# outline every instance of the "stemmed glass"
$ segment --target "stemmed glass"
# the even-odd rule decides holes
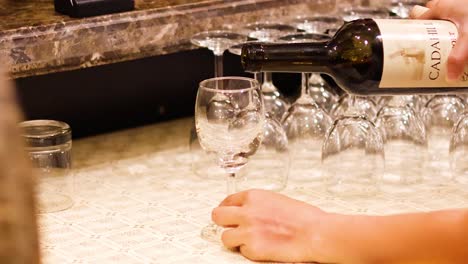
[[[392,13],[396,14],[399,18],[403,18],[404,19],[408,18],[410,13],[412,9],[415,5],[419,5],[423,6],[425,5],[427,1],[423,0],[391,0],[388,6],[388,8]]]
[[[344,22],[341,18],[334,16],[299,16],[292,20],[290,23],[298,29],[311,34],[328,34],[329,32],[337,30]],[[339,97],[337,91],[333,90],[327,82],[321,77],[319,73],[311,73],[309,80],[309,86],[308,93],[314,98],[315,102],[328,112],[330,111],[332,106],[338,101]]]
[[[294,18],[290,23],[298,29],[303,31],[307,33],[326,34],[331,30],[339,29],[343,24],[344,20],[339,17],[335,16],[299,16]]]
[[[468,112],[465,112],[459,119],[452,132],[449,151],[450,155],[450,166],[453,177],[455,181],[464,185],[464,186],[468,186]]]
[[[223,53],[230,47],[239,43],[245,42],[247,40],[247,36],[238,33],[227,31],[219,30],[214,31],[207,31],[198,33],[192,36],[191,41],[194,45],[207,48],[213,52],[215,59],[214,77],[219,77],[223,76]]]
[[[375,124],[380,130],[384,141],[385,159],[386,164],[381,186],[384,191],[395,193],[408,193],[414,191],[414,186],[422,181],[422,178],[427,151],[427,140],[425,128],[423,122],[412,108],[407,103],[404,96],[395,96],[378,112]]]
[[[213,52],[215,60],[214,61],[214,77],[219,77],[223,76],[223,53],[230,47],[239,43],[245,42],[247,40],[247,36],[234,32],[223,30],[215,30],[213,31],[207,31],[198,33],[192,36],[191,43],[197,46],[207,48]],[[190,132],[189,146],[192,159],[192,171],[196,174],[202,177],[216,176],[222,171],[214,164],[213,159],[210,155],[203,152],[200,146],[195,129],[195,126],[193,125]]]
[[[327,191],[340,196],[364,197],[374,195],[378,192],[379,188],[378,184],[384,172],[385,162],[385,157],[383,139],[379,130],[370,119],[357,108],[354,108],[355,104],[350,104],[350,107],[345,114],[335,119],[332,126],[327,133],[322,148],[322,169]]]
[[[305,182],[314,183],[310,180],[317,180],[321,178],[320,169],[320,151],[326,131],[331,126],[332,120],[330,116],[316,103],[309,93],[309,85],[310,73],[302,73],[302,78],[301,93],[299,97],[289,109],[283,121],[283,125],[289,140],[292,153],[292,168],[294,177],[298,180],[305,180]],[[296,34],[283,37],[278,40],[288,42],[315,42],[326,41],[330,39],[329,35],[317,34],[309,34]]]
[[[338,102],[332,106],[332,108],[330,111],[330,115],[334,118],[341,116],[350,111],[357,111],[361,114],[365,115],[369,120],[374,120],[379,108],[377,104],[372,100],[366,97],[345,94],[341,96]]]
[[[265,72],[263,75],[263,81],[261,85],[265,106],[266,112],[270,113],[272,117],[277,119],[280,122],[289,107],[289,104],[280,93],[277,87],[273,83],[271,72]],[[285,24],[269,22],[258,22],[256,23],[249,24],[244,27],[245,34],[250,38],[262,42],[274,42],[280,37],[291,34],[297,31],[294,27]]]
[[[429,152],[428,172],[426,181],[437,186],[444,185],[447,180],[451,177],[449,167],[449,145],[451,133],[453,128],[466,108],[463,100],[461,97],[454,95],[437,95],[428,101],[422,112],[422,118],[425,124],[428,136]]]
[[[217,164],[228,176],[228,194],[235,192],[235,178],[236,174],[242,167],[246,165],[249,159],[256,151],[261,142],[264,128],[264,121],[265,117],[263,101],[261,91],[258,82],[254,79],[239,77],[220,77],[202,81],[199,86],[195,108],[195,119],[196,129],[201,146],[206,152],[215,154]],[[202,230],[202,238],[212,241],[218,239],[218,229],[213,223]]]
[[[347,22],[358,19],[368,18],[381,19],[389,18],[390,16],[388,9],[380,7],[356,6],[352,7],[347,7],[342,10],[341,14],[344,21]]]
[[[260,189],[264,189],[274,191],[281,191],[286,187],[289,174],[291,160],[289,152],[288,139],[283,127],[279,120],[270,113],[265,110],[265,121],[263,135],[263,139],[258,149],[256,154],[251,160],[237,175],[236,186],[238,191],[255,188]],[[275,101],[279,103],[283,102],[280,98],[279,92],[273,93],[266,93],[262,91],[264,102],[266,96],[269,102]],[[241,56],[241,49],[243,44],[239,44],[229,48],[230,53]]]

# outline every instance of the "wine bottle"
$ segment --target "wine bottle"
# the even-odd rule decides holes
[[[250,43],[243,46],[241,58],[244,69],[251,72],[317,72],[330,75],[340,87],[350,94],[364,95],[383,94],[403,94],[468,92],[468,70],[458,80],[449,82],[446,78],[447,58],[458,37],[457,27],[450,21],[432,20],[360,19],[344,24],[330,41],[316,43],[292,43],[278,44]]]

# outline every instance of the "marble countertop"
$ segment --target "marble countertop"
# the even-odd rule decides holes
[[[219,171],[210,174],[196,175],[191,168],[192,155],[188,148],[189,135],[192,119],[186,118],[77,140],[73,142],[73,150],[75,194],[73,207],[64,211],[39,215],[40,243],[44,264],[87,263],[112,263],[116,264],[143,263],[206,263],[210,264],[227,263],[251,263],[238,253],[224,249],[221,244],[204,241],[200,236],[200,230],[209,223],[211,210],[226,196],[226,177]],[[418,212],[449,208],[468,207],[468,189],[451,183],[439,188],[423,185],[415,186],[412,192],[404,194],[380,193],[374,197],[360,198],[351,197],[341,198],[327,193],[323,187],[305,177],[311,174],[290,174],[286,188],[280,192],[328,211],[352,214],[389,214],[405,212]],[[265,166],[253,167],[252,171],[261,171]],[[309,166],[308,171],[317,171]]]
[[[230,27],[237,27],[255,21],[276,19],[303,14],[312,10],[305,8],[302,0],[135,0],[136,7],[135,11],[80,19],[72,18],[55,13],[52,0],[6,0],[0,7],[0,60],[10,66],[11,73],[14,78],[82,68],[151,56],[161,55],[194,48],[189,41],[191,36],[200,31]],[[329,8],[330,4],[313,4],[313,12],[319,12]]]

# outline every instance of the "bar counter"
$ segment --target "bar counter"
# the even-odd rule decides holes
[[[0,4],[0,60],[8,64],[13,78],[17,78],[83,68],[167,54],[194,49],[189,40],[192,35],[201,31],[217,29],[232,29],[255,21],[276,20],[281,17],[303,14],[305,10],[301,0],[135,0],[135,11],[77,19],[58,14],[54,11],[53,0],[27,0],[15,1],[11,0]],[[316,4],[312,13],[330,9],[329,5]]]
[[[76,192],[75,205],[66,211],[40,215],[39,226],[43,264],[86,263],[213,263],[250,263],[238,253],[224,249],[221,245],[204,241],[200,236],[200,229],[209,223],[211,210],[226,196],[226,179],[224,175],[199,177],[191,171],[191,157],[188,145],[191,119],[187,118],[76,140],[73,145],[74,175]],[[431,188],[421,185],[409,194],[399,195],[381,193],[371,198],[339,198],[329,194],[319,186],[310,186],[297,181],[299,175],[291,175],[291,179],[283,193],[295,198],[309,202],[327,211],[354,214],[374,214],[381,215],[405,212],[419,212],[438,209],[468,207],[468,188],[450,184],[442,188]]]

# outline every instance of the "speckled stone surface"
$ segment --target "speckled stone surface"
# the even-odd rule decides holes
[[[158,263],[171,264],[202,263],[210,264],[231,263],[242,264],[252,263],[238,253],[223,248],[220,243],[207,242],[200,237],[200,230],[210,222],[211,211],[226,195],[226,180],[224,172],[208,173],[198,176],[191,169],[192,156],[189,150],[188,141],[192,120],[187,118],[82,139],[74,141],[73,150],[75,193],[75,205],[66,211],[39,215],[40,246],[44,264],[93,264],[97,263],[128,264],[149,264]],[[306,166],[301,174],[290,173],[286,188],[281,193],[312,204],[326,211],[339,213],[383,215],[408,212],[423,212],[442,209],[468,207],[468,188],[448,180],[445,185],[438,187],[422,184],[411,186],[411,191],[403,193],[389,193],[381,192],[371,197],[339,197],[326,192],[323,184],[310,178],[314,172],[318,171],[316,167]],[[250,172],[262,172],[266,166],[258,166],[252,158],[247,166],[253,165]],[[242,182],[251,183],[256,180],[250,175]],[[433,176],[439,178],[449,176],[442,174]],[[252,186],[244,185],[246,189]]]
[[[158,0],[136,0],[136,11],[79,19],[75,19],[55,13],[52,0],[10,0],[0,5],[0,61],[10,66],[10,71],[14,78],[82,68],[151,56],[161,55],[194,48],[189,41],[191,36],[200,31],[216,29],[238,27],[251,22],[263,20],[278,20],[292,16],[306,13],[321,11],[329,8],[330,4],[308,4],[314,8],[305,8],[303,0]]]

